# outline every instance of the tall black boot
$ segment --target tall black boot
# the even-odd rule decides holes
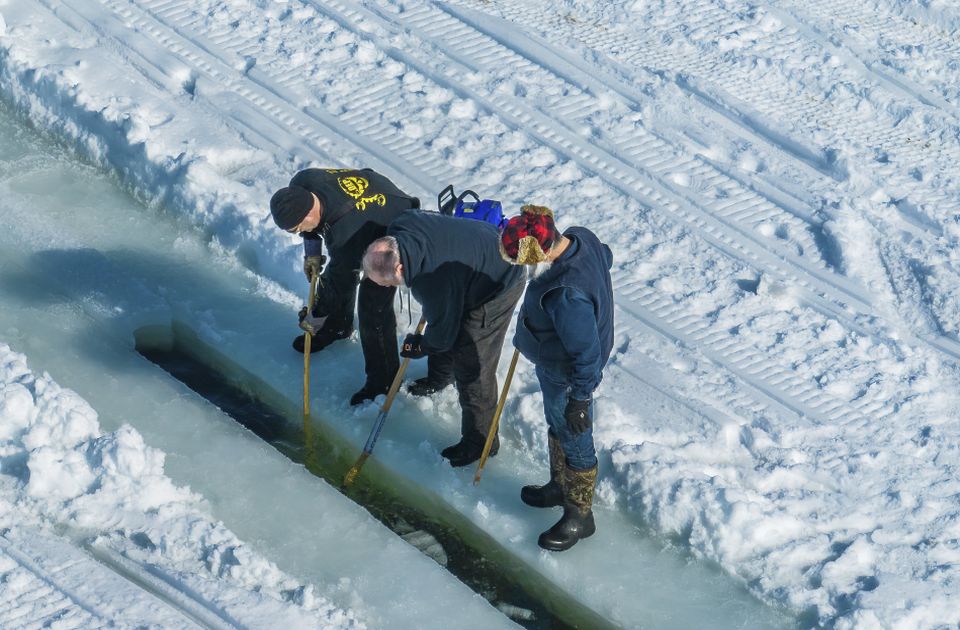
[[[322,350],[335,341],[349,338],[353,332],[352,326],[346,326],[341,329],[323,328],[311,337],[311,354]],[[303,353],[305,348],[305,334],[293,338],[292,347],[298,352]]]
[[[364,385],[350,397],[350,405],[354,406],[375,398],[380,395],[388,393],[397,370],[399,361],[394,362],[397,352],[393,343],[389,343],[381,328],[367,329],[361,328],[362,349],[365,362],[366,379]]]
[[[482,440],[475,435],[472,439],[465,437],[458,443],[445,448],[441,452],[441,456],[448,460],[452,467],[463,467],[479,460],[481,456],[485,443],[485,438]],[[499,448],[499,436],[495,437],[488,455],[489,458],[497,455]]]
[[[597,466],[583,471],[574,470],[568,466],[564,471],[564,512],[562,518],[553,527],[541,534],[538,540],[539,546],[550,551],[563,551],[569,549],[581,539],[591,536],[596,531],[592,510],[592,501],[597,474]]]
[[[416,396],[429,396],[441,390],[454,383],[453,355],[451,352],[433,353],[427,357],[427,376],[415,380],[406,388],[410,394]]]
[[[553,433],[548,432],[548,447],[550,466],[550,480],[544,485],[532,485],[524,486],[521,490],[521,500],[528,505],[540,508],[555,507],[563,504],[563,472],[566,466],[566,459],[559,440]]]
[[[377,285],[366,277],[359,284],[358,315],[362,353],[364,358],[366,379],[363,387],[350,398],[350,405],[357,405],[388,392],[399,367],[399,359],[396,340],[396,321],[392,303],[396,288]]]

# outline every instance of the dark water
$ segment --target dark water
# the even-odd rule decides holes
[[[368,461],[355,483],[346,489],[342,487],[342,479],[360,453],[356,447],[338,443],[323,431],[315,421],[303,422],[301,413],[292,418],[264,402],[246,388],[233,383],[217,370],[200,362],[175,344],[169,348],[138,342],[136,350],[294,461],[303,465],[313,474],[324,479],[367,510],[372,516],[399,535],[427,532],[438,541],[447,557],[446,569],[469,587],[508,614],[521,626],[532,629],[613,628],[610,623],[568,597],[538,574],[517,561],[491,538],[441,501],[427,496],[413,488],[405,489],[388,481],[385,474],[373,460]]]

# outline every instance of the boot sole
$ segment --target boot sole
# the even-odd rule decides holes
[[[567,546],[557,545],[549,546],[538,539],[538,546],[546,550],[554,552],[566,551],[576,545],[576,543],[591,536],[595,533],[595,530],[591,532],[578,537],[573,543]]]
[[[523,503],[531,507],[538,508],[549,508],[562,506],[562,499],[555,502],[534,502],[528,499],[521,494],[521,499]]]

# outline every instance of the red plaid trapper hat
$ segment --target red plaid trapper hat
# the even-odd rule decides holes
[[[546,255],[559,237],[555,224],[552,210],[546,207],[530,205],[521,207],[521,214],[508,220],[501,233],[500,248],[502,257],[508,262],[515,264],[535,264],[546,260]]]

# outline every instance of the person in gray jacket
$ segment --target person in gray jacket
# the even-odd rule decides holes
[[[434,212],[408,211],[396,217],[387,228],[387,236],[372,243],[362,259],[365,276],[381,286],[407,286],[421,306],[428,325],[423,335],[410,334],[403,342],[401,356],[416,359],[435,353],[446,353],[452,358],[454,377],[461,407],[461,438],[458,443],[444,449],[441,454],[454,467],[465,466],[479,459],[491,425],[498,394],[496,371],[507,328],[524,287],[522,270],[505,262],[498,254],[498,233],[493,225],[485,222],[446,216]],[[498,451],[499,442],[496,438],[490,452],[491,457]]]

